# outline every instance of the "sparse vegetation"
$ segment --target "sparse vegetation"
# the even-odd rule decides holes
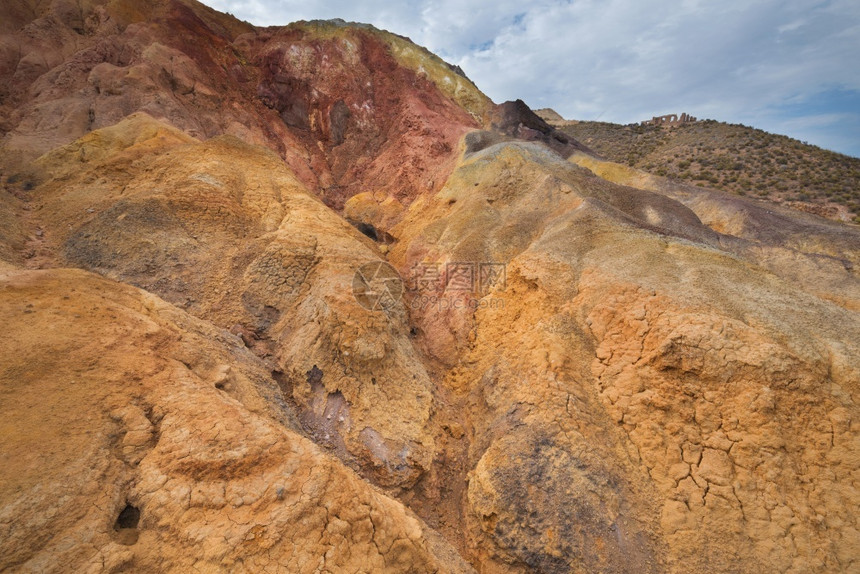
[[[656,174],[677,178],[698,185],[704,185],[742,195],[748,194],[778,202],[798,202],[848,211],[848,219],[860,220],[860,159],[822,149],[797,140],[741,125],[706,120],[673,128],[644,125],[621,125],[602,122],[580,122],[559,128],[608,159]]]

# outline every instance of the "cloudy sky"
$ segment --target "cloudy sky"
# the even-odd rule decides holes
[[[860,0],[843,0],[516,0],[404,0],[203,0],[206,4],[258,25],[281,25],[297,20],[340,18],[367,23],[407,36],[458,66],[495,102],[521,98],[532,108],[551,107],[568,119],[599,120],[628,124],[662,114],[686,112],[697,117],[749,125],[785,135],[860,158]]]

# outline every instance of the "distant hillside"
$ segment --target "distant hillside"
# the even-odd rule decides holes
[[[793,207],[837,219],[860,222],[860,159],[825,150],[787,137],[744,126],[707,120],[669,128],[646,125],[621,125],[603,122],[561,121],[546,117],[547,121],[608,159],[659,175],[673,177],[695,184],[788,204]]]

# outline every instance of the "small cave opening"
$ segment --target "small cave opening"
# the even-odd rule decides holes
[[[394,243],[396,239],[386,231],[378,229],[370,223],[347,219],[348,222],[364,235],[377,243],[390,244]]]
[[[115,525],[115,530],[126,528],[137,528],[140,517],[140,513],[139,509],[131,505],[127,504],[120,513],[117,518]]]
[[[139,535],[138,525],[140,520],[140,510],[136,507],[128,503],[120,512],[114,524],[114,530],[117,534],[117,541],[121,544],[130,546],[137,542]]]
[[[360,232],[374,241],[379,241],[379,239],[376,228],[372,225],[367,223],[359,222],[354,225]]]

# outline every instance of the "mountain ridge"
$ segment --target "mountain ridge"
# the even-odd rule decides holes
[[[789,137],[772,134],[744,125],[705,120],[669,127],[638,124],[623,125],[610,123],[565,120],[553,111],[538,110],[550,124],[587,145],[607,159],[646,171],[655,175],[670,177],[698,185],[763,199],[840,221],[860,223],[860,197],[856,191],[860,182],[860,159],[812,146]]]

